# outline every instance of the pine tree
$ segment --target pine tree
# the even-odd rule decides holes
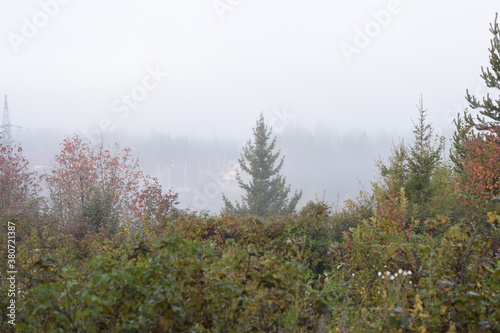
[[[390,164],[386,165],[381,158],[376,163],[382,177],[386,179],[386,185],[390,185],[398,191],[402,188],[406,188],[406,186],[408,175],[408,167],[407,163],[408,157],[408,149],[402,139],[398,144],[393,143],[393,147],[391,149],[391,155],[389,158],[389,163]]]
[[[225,203],[225,212],[238,215],[250,214],[265,217],[278,215],[288,212],[294,211],[297,204],[301,197],[302,192],[295,192],[293,196],[289,199],[288,197],[291,190],[290,185],[286,185],[286,178],[280,174],[282,168],[284,163],[284,157],[280,157],[280,151],[274,152],[276,145],[276,137],[271,138],[271,129],[265,125],[264,116],[261,114],[253,131],[253,141],[249,139],[238,161],[242,170],[250,176],[250,180],[247,184],[243,179],[242,175],[238,172],[236,177],[239,185],[246,193],[242,198],[242,202],[233,204],[223,195],[223,199]]]
[[[492,99],[490,94],[480,100],[475,96],[472,96],[467,90],[466,98],[470,105],[471,109],[478,109],[479,114],[475,119],[468,114],[467,119],[469,124],[478,130],[483,130],[490,129],[496,126],[500,125],[500,98],[496,100]],[[500,28],[498,22],[498,12],[495,17],[494,23],[490,24],[490,30],[493,36],[489,50],[490,54],[489,56],[490,68],[481,68],[481,77],[484,81],[487,87],[495,89],[500,93]]]
[[[409,204],[409,213],[412,218],[422,219],[427,217],[429,209],[438,194],[442,182],[436,176],[439,170],[441,172],[445,171],[440,169],[441,163],[441,154],[444,148],[444,144],[442,138],[437,146],[433,143],[433,129],[431,125],[426,122],[426,111],[423,106],[423,100],[421,98],[417,107],[419,114],[419,119],[414,125],[413,133],[414,135],[414,141],[412,145],[406,146],[402,141],[398,144],[393,146],[387,167],[380,159],[377,163],[380,173],[384,181],[383,186],[386,190],[389,197],[394,197],[404,189],[405,197]]]
[[[436,148],[432,143],[433,130],[431,125],[426,122],[426,111],[423,106],[423,101],[421,97],[418,107],[419,119],[415,125],[413,130],[414,136],[414,145],[409,149],[408,164],[408,172],[409,176],[406,191],[407,189],[408,200],[412,203],[422,205],[429,201],[432,194],[431,182],[433,174],[439,164],[444,147],[442,139]]]
[[[470,129],[471,127],[468,123],[467,119],[469,115],[466,109],[462,115],[458,114],[456,119],[453,120],[455,127],[455,131],[453,135],[452,142],[452,146],[450,152],[450,159],[454,166],[454,170],[457,174],[461,174],[463,171],[463,161],[466,156],[467,150],[467,143],[471,137]]]
[[[500,48],[500,30],[497,13],[494,21],[490,26],[490,32],[494,35],[490,41],[489,56],[490,66],[486,69],[482,67],[480,76],[493,94],[497,96],[496,101],[490,93],[481,98],[471,95],[468,90],[465,96],[471,110],[475,110],[479,113],[474,118],[467,109],[463,115],[459,115],[455,121],[456,128],[453,140],[453,145],[450,157],[454,164],[463,205],[467,207],[467,213],[472,215],[472,219],[483,219],[488,200],[498,195],[500,187],[500,98]]]

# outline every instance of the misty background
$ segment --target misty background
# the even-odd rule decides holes
[[[292,187],[304,191],[301,203],[317,198],[336,203],[353,196],[376,180],[375,159],[387,156],[393,143],[402,138],[411,141],[412,120],[417,118],[416,105],[421,94],[436,134],[450,138],[453,131],[452,119],[466,107],[464,96],[467,88],[478,97],[487,93],[479,77],[481,66],[488,65],[489,25],[500,8],[499,0],[461,1],[336,1],[261,0],[117,1],[39,0],[41,1],[0,2],[0,95],[7,95],[14,139],[21,144],[33,168],[43,172],[49,168],[63,138],[75,133],[93,140],[103,135],[108,143],[118,142],[122,148],[130,146],[145,172],[159,178],[163,186],[180,194],[181,207],[218,212],[222,205],[221,194],[237,200],[241,194],[233,177],[241,148],[250,137],[258,116],[262,111],[278,139],[278,146],[286,157],[283,171]]]

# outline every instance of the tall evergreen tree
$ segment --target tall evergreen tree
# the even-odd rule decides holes
[[[379,160],[377,163],[380,173],[384,181],[383,185],[389,196],[394,196],[404,188],[406,198],[409,204],[409,213],[411,218],[422,219],[429,217],[430,206],[433,206],[437,196],[444,186],[438,174],[446,171],[441,168],[441,155],[444,149],[444,143],[441,138],[437,146],[434,142],[433,137],[433,128],[426,120],[426,111],[423,106],[423,100],[421,98],[417,107],[419,114],[418,120],[414,125],[413,133],[414,137],[413,144],[406,146],[402,141],[398,144],[393,146],[388,166]]]
[[[236,177],[240,186],[246,193],[242,198],[242,202],[233,204],[223,195],[223,199],[225,203],[225,212],[239,215],[250,214],[263,217],[272,216],[294,211],[297,204],[301,197],[302,192],[295,192],[291,199],[289,196],[291,190],[290,185],[286,185],[286,178],[280,174],[282,168],[284,163],[284,157],[280,157],[280,151],[274,152],[276,145],[276,137],[271,138],[271,129],[265,125],[264,116],[261,114],[253,131],[253,140],[249,139],[239,159],[239,163],[242,170],[250,176],[250,180],[247,184],[240,173],[238,172]]]
[[[479,111],[479,115],[475,118],[469,115],[466,118],[471,126],[478,130],[484,130],[493,128],[496,126],[500,125],[500,97],[496,100],[492,98],[490,94],[480,100],[476,96],[472,96],[467,90],[466,98],[470,105],[471,109],[476,109]],[[493,35],[491,42],[489,59],[490,67],[485,69],[481,67],[481,77],[484,81],[487,87],[495,89],[497,93],[500,93],[500,29],[498,21],[498,12],[495,17],[494,23],[490,24],[490,30]]]
[[[406,190],[410,202],[422,205],[430,200],[432,188],[430,185],[434,172],[439,164],[444,147],[444,142],[441,140],[437,146],[434,146],[432,138],[433,134],[433,130],[430,124],[426,122],[426,111],[423,106],[423,101],[421,97],[418,107],[419,118],[417,123],[414,123],[414,142],[409,151],[408,162],[408,172],[409,176]]]
[[[376,164],[380,172],[380,175],[386,179],[386,185],[389,185],[389,183],[398,191],[402,188],[406,188],[406,185],[408,177],[408,149],[402,139],[398,144],[393,143],[393,147],[391,149],[391,156],[389,156],[389,163],[390,164],[386,165],[381,158],[376,163]]]
[[[454,121],[455,129],[452,146],[450,153],[450,158],[454,165],[455,172],[459,175],[463,174],[464,168],[463,163],[467,156],[467,147],[469,143],[477,138],[478,132],[486,130],[490,130],[497,135],[499,135],[498,130],[500,123],[500,99],[495,101],[490,94],[480,99],[476,96],[471,95],[467,89],[466,94],[466,99],[471,110],[477,110],[479,114],[473,117],[468,109],[462,114],[458,114]],[[490,24],[490,30],[493,36],[490,42],[489,55],[490,68],[481,68],[481,77],[484,81],[487,87],[495,89],[500,93],[500,30],[498,22],[498,14],[497,12],[494,23]]]
[[[467,91],[466,96],[470,109],[478,112],[474,118],[469,112],[465,112],[463,116],[459,115],[455,123],[457,127],[455,132],[452,156],[457,171],[460,191],[465,205],[470,208],[473,218],[482,219],[487,208],[489,199],[498,195],[500,187],[500,138],[500,29],[497,12],[494,22],[490,26],[490,32],[494,35],[490,41],[489,56],[489,67],[481,69],[481,77],[491,91],[484,97],[473,96]]]
[[[453,120],[455,127],[455,131],[453,135],[452,142],[452,146],[450,152],[450,159],[454,167],[454,171],[458,174],[463,173],[463,161],[466,155],[467,151],[467,142],[471,136],[470,130],[471,126],[468,122],[467,119],[469,115],[466,109],[462,115],[458,114],[456,118]]]

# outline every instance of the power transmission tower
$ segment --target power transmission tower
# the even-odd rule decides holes
[[[12,142],[12,137],[11,128],[12,126],[10,122],[10,118],[7,100],[7,95],[5,95],[3,118],[1,129],[1,138],[2,144],[6,145],[10,145]]]

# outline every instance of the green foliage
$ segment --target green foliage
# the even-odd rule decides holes
[[[415,235],[409,227],[401,232],[395,227],[382,229],[386,224],[376,217],[354,229],[345,244],[349,252],[347,265],[339,265],[335,275],[349,280],[352,290],[348,290],[345,297],[352,299],[352,304],[363,316],[363,322],[354,326],[362,330],[376,331],[405,330],[422,332],[445,331],[497,331],[500,327],[500,315],[497,310],[500,297],[497,290],[499,281],[498,260],[491,249],[495,247],[495,237],[480,235],[468,225],[450,225],[444,220],[442,237],[435,237],[431,231]]]
[[[288,212],[293,212],[297,204],[301,197],[302,192],[295,192],[291,198],[288,197],[291,190],[290,185],[286,185],[286,178],[280,174],[284,161],[284,157],[280,158],[280,151],[274,152],[276,145],[276,138],[271,139],[271,129],[266,126],[262,113],[253,131],[253,141],[249,140],[244,148],[241,156],[239,162],[241,169],[250,176],[251,180],[247,184],[243,179],[242,175],[238,172],[236,177],[240,186],[245,192],[241,203],[236,202],[234,206],[224,195],[223,198],[225,205],[225,212],[232,214],[242,215],[249,214],[263,217],[279,215]]]
[[[434,173],[441,159],[441,154],[444,149],[444,144],[441,137],[439,144],[435,147],[432,141],[433,130],[430,124],[426,123],[426,111],[423,106],[423,100],[421,99],[418,107],[419,117],[418,123],[414,125],[413,131],[415,140],[413,144],[410,148],[408,159],[408,180],[405,188],[407,193],[408,200],[413,203],[419,206],[424,206],[433,195],[431,184]]]
[[[459,174],[463,171],[463,161],[466,156],[467,150],[467,142],[472,134],[470,131],[470,126],[467,122],[468,113],[466,109],[462,115],[458,114],[457,117],[453,121],[455,125],[455,129],[452,140],[452,147],[450,151],[450,159],[454,166],[454,171]]]
[[[185,218],[170,227],[169,232],[180,235],[189,240],[196,240],[207,241],[223,250],[228,246],[235,243],[244,248],[260,253],[270,251],[285,258],[299,262],[316,273],[320,273],[328,267],[329,255],[333,243],[334,229],[331,224],[329,208],[322,203],[310,203],[296,214],[276,217],[273,221],[250,216],[237,217],[232,215],[223,215],[217,218]]]
[[[406,224],[407,205],[404,190],[391,199],[381,190],[376,190],[373,199],[365,195],[335,211],[325,202],[311,202],[298,213],[267,219],[249,216],[202,217],[190,214],[179,215],[158,229],[145,229],[140,234],[123,228],[114,234],[103,232],[78,238],[76,233],[66,233],[50,227],[50,220],[39,230],[22,226],[23,239],[19,245],[19,258],[23,261],[19,300],[18,330],[25,332],[211,332],[400,331],[496,331],[499,327],[499,300],[498,221],[491,221],[491,233],[481,233],[472,223],[452,224],[443,216],[420,223]],[[3,330],[8,326],[4,321],[0,326]],[[421,225],[420,233],[413,231]],[[359,220],[366,213],[367,219]]]
[[[376,162],[383,179],[377,191],[383,190],[388,198],[394,198],[404,189],[407,206],[406,223],[410,223],[414,220],[424,221],[438,214],[443,214],[456,221],[464,216],[464,210],[456,188],[457,173],[453,171],[451,165],[442,160],[441,156],[444,150],[444,143],[443,138],[439,138],[437,143],[433,141],[433,127],[425,121],[427,110],[424,109],[422,99],[418,105],[419,119],[414,126],[414,143],[408,147],[402,142],[392,148],[392,152],[387,166],[381,161]],[[458,160],[464,153],[463,141],[457,141],[451,157],[457,159],[453,166],[458,170],[461,166]],[[463,126],[463,122],[459,121],[458,126]],[[460,134],[464,129],[460,127]],[[456,140],[460,140],[457,135]]]
[[[386,184],[390,184],[395,189],[405,188],[406,186],[408,175],[408,149],[402,140],[397,144],[393,144],[389,158],[389,164],[385,165],[381,159],[376,162],[378,169]]]
[[[431,143],[432,129],[425,121],[425,112],[421,102],[413,146],[396,145],[387,165],[379,164],[383,182],[373,184],[373,194],[361,193],[357,200],[347,200],[343,207],[334,207],[323,201],[310,202],[297,213],[292,212],[298,196],[286,199],[290,189],[279,174],[284,161],[274,151],[275,145],[261,115],[254,132],[255,142],[249,141],[241,159],[242,169],[253,177],[249,184],[240,183],[248,191],[243,203],[234,207],[226,200],[234,215],[211,216],[173,209],[177,197],[171,193],[163,193],[155,180],[135,172],[135,162],[128,166],[128,151],[120,158],[101,148],[84,158],[93,149],[76,139],[65,141],[59,168],[53,174],[52,210],[60,213],[44,215],[30,204],[38,193],[32,183],[34,174],[27,172],[25,160],[14,151],[0,156],[2,172],[13,176],[2,178],[1,205],[12,212],[6,215],[16,224],[16,289],[18,311],[16,331],[27,332],[436,332],[500,332],[500,197],[498,193],[499,130],[495,123],[498,110],[489,97],[481,102],[468,96],[472,107],[483,108],[483,116],[494,120],[486,127],[476,128],[477,133],[467,133],[471,118],[456,121],[458,130],[453,154],[455,169],[440,160],[442,142],[435,146]],[[493,68],[482,73],[490,87],[498,87],[498,25],[495,20],[490,61]],[[7,321],[7,297],[0,299],[0,332],[14,331]],[[9,289],[3,264],[0,273],[0,293],[7,295]],[[131,180],[128,186],[118,188],[110,184],[122,184],[127,179]],[[19,199],[19,205],[7,198],[7,192]],[[118,214],[117,207],[134,208],[122,213]],[[120,206],[116,198],[123,198],[128,204]],[[92,168],[100,163],[101,175]],[[5,228],[0,228],[0,235],[5,237]]]
[[[466,207],[466,215],[477,222],[489,209],[489,200],[500,194],[500,168],[498,163],[500,154],[500,100],[493,100],[490,93],[481,99],[467,92],[466,98],[472,110],[476,110],[479,114],[474,117],[467,111],[463,116],[459,115],[455,122],[456,128],[454,138],[454,145],[451,156],[457,171],[457,186],[462,204]],[[500,32],[497,12],[494,23],[490,24],[490,30],[493,35],[491,42],[489,62],[490,66],[482,71],[481,77],[494,95],[500,91]],[[485,225],[484,221],[475,223]]]
[[[162,239],[157,245],[141,243],[127,256],[115,258],[106,255],[93,258],[84,268],[76,269],[60,268],[52,265],[45,258],[38,262],[39,275],[32,279],[33,287],[22,296],[19,328],[24,332],[44,331],[81,332],[178,332],[182,331],[199,332],[235,332],[268,331],[279,329],[289,330],[298,325],[301,307],[307,286],[307,275],[301,265],[278,258],[269,252],[259,256],[235,246],[229,246],[222,257],[214,257],[199,244],[176,237]]]
[[[480,100],[475,96],[471,95],[467,90],[466,98],[470,105],[471,109],[476,109],[479,111],[479,115],[475,118],[469,115],[466,118],[467,122],[476,129],[480,131],[488,129],[495,125],[498,126],[500,123],[500,99],[496,100],[492,99],[490,94]],[[481,77],[484,81],[487,87],[495,89],[498,93],[500,90],[500,28],[498,22],[498,12],[495,17],[495,21],[490,26],[490,31],[493,35],[490,43],[489,54],[490,52],[489,59],[490,67],[485,69],[481,68],[482,73]]]

